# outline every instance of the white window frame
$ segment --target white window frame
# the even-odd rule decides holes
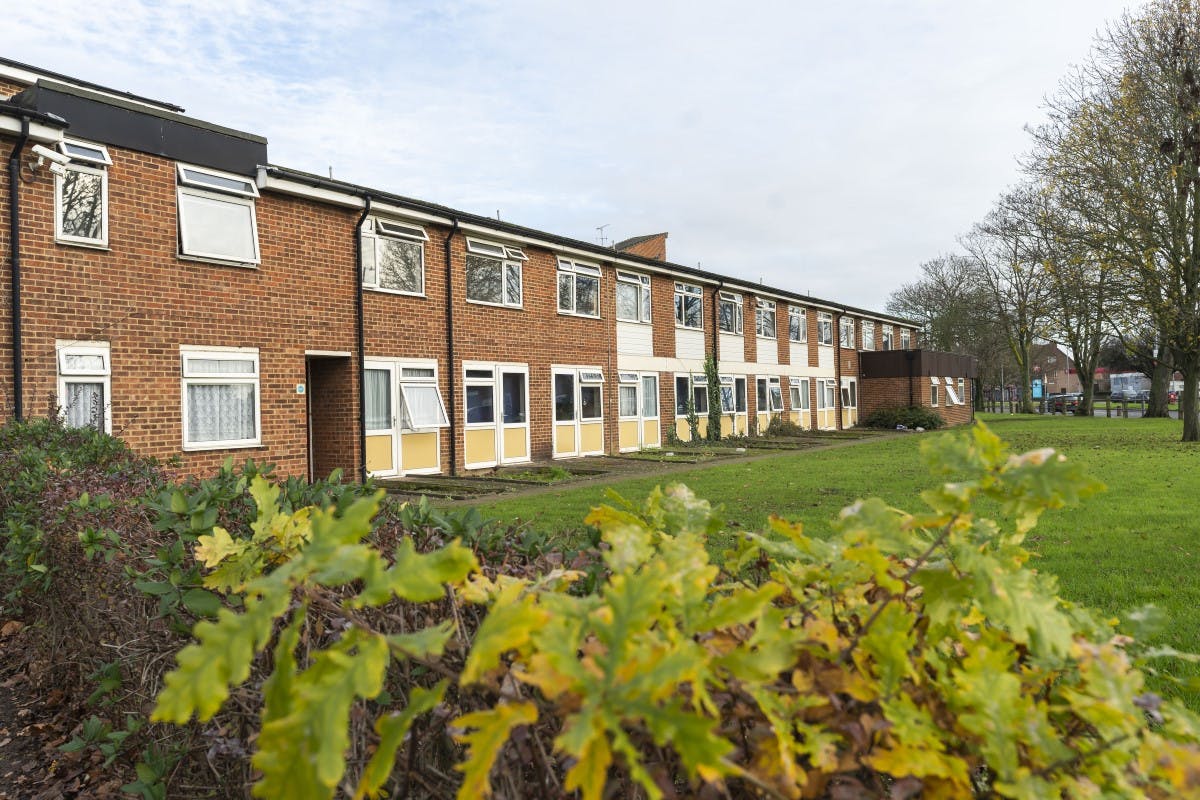
[[[855,349],[855,322],[853,317],[843,315],[839,318],[838,331],[838,343],[840,348],[847,349]],[[848,330],[848,342],[846,334]]]
[[[675,419],[687,419],[686,402],[681,413],[678,401],[678,379],[686,378],[688,382],[688,396],[692,401],[696,415],[701,417],[708,414],[707,378],[704,374],[688,373],[674,373],[673,378],[674,391],[673,400]],[[696,389],[703,389],[704,409],[700,409],[696,401]]]
[[[720,332],[732,335],[744,335],[744,316],[743,299],[741,295],[731,292],[721,291],[718,295],[718,327]],[[732,305],[734,310],[733,319],[734,330],[727,330],[720,326],[723,316],[720,312],[723,305]]]
[[[768,413],[782,412],[784,408],[780,376],[756,376],[756,413]],[[765,393],[759,390],[760,383],[765,386]]]
[[[177,162],[177,215],[179,231],[178,250],[180,257],[238,265],[257,265],[262,261],[257,228],[256,205],[255,199],[259,194],[253,179],[238,175]],[[250,259],[231,258],[226,254],[208,252],[195,248],[189,250],[187,246],[188,234],[187,216],[184,211],[186,196],[248,208],[253,248],[253,253]],[[246,188],[238,189],[222,186],[213,181],[205,182],[205,177],[243,183]]]
[[[111,349],[108,341],[81,342],[73,341],[56,341],[56,355],[57,387],[61,418],[65,421],[66,411],[62,406],[67,396],[67,385],[72,384],[101,384],[103,388],[103,432],[111,434]],[[68,367],[67,362],[69,356],[100,356],[103,360],[103,368],[96,370],[74,367]]]
[[[809,395],[810,387],[810,378],[791,378],[789,381],[789,399],[792,411],[806,411],[810,410],[810,399]],[[798,405],[795,401],[798,396],[801,402]]]
[[[831,312],[820,311],[817,318],[818,326],[818,344],[821,346],[833,346],[833,316]]]
[[[181,395],[183,446],[184,451],[194,451],[232,449],[261,446],[261,368],[258,348],[190,346],[180,345],[181,365]],[[250,384],[254,386],[254,422],[255,436],[247,439],[189,442],[189,422],[188,387],[192,385],[226,385],[231,384]],[[189,375],[188,362],[193,359],[252,361],[254,368],[253,373],[208,373],[194,372]]]
[[[842,381],[841,390],[842,394],[841,399],[841,405],[842,409],[850,410],[857,409],[858,392],[857,379],[853,377],[844,377],[840,380]]]
[[[674,291],[674,307],[675,323],[677,328],[684,328],[692,330],[704,330],[703,290],[702,286],[680,282],[675,282]],[[694,298],[699,302],[700,306],[698,317],[700,325],[693,325],[687,324],[686,304],[688,298]]]
[[[469,293],[469,276],[464,263],[464,293],[468,303],[497,307],[513,308],[518,309],[523,308],[524,283],[523,276],[523,263],[529,259],[522,250],[516,247],[478,239],[466,238],[466,248],[469,255],[488,259],[499,264],[501,297],[500,302],[470,298]],[[515,301],[508,299],[508,274],[510,267],[516,269],[519,280],[519,296]]]
[[[55,239],[58,243],[104,249],[108,248],[109,218],[108,175],[106,167],[113,165],[107,148],[103,145],[72,139],[64,139],[58,143],[58,150],[70,159],[70,163],[63,166],[63,170],[100,177],[101,221],[99,238],[70,235],[63,232],[63,207],[62,197],[64,174],[54,175],[55,225]]]
[[[901,349],[908,350],[906,349],[911,349],[912,343],[911,339],[912,335],[910,329],[901,329],[901,334],[900,338],[901,344]]]
[[[967,401],[965,393],[965,380],[962,376],[957,379],[957,391],[959,398],[959,405],[965,405]]]
[[[401,432],[427,432],[450,426],[444,400],[440,389],[437,360],[398,360],[390,363],[396,364],[398,388],[397,398],[400,402],[397,406],[397,429]],[[441,420],[435,424],[418,426],[406,424],[412,420],[408,411],[409,401],[405,390],[416,387],[433,388],[436,394]],[[433,372],[432,376],[405,375],[405,370],[429,370]]]
[[[636,372],[618,372],[618,420],[635,420],[640,417],[641,403],[640,375]],[[634,407],[634,414],[624,414],[621,410],[621,395],[623,390],[633,389]]]
[[[881,348],[885,351],[890,351],[895,349],[895,340],[893,326],[889,324],[882,325],[881,340]]]
[[[410,223],[376,218],[365,222],[361,233],[364,245],[363,252],[363,273],[362,280],[364,288],[380,292],[400,295],[421,297],[425,297],[425,242],[430,241],[424,227]],[[420,248],[420,291],[412,291],[381,286],[379,282],[379,240],[390,240],[414,243]],[[370,268],[374,277],[368,282],[367,277],[367,248],[365,244],[370,241],[370,257],[373,263]]]
[[[838,401],[840,398],[839,389],[837,382],[834,378],[817,378],[817,410],[821,411],[836,410]],[[834,399],[832,403],[828,402],[830,398]]]
[[[597,319],[601,317],[600,311],[602,284],[602,273],[599,265],[586,262],[581,262],[559,256],[556,278],[557,312],[563,315]],[[596,293],[596,310],[594,314],[581,313],[578,309],[578,283],[581,278],[586,279],[595,279],[597,288]],[[571,309],[562,308],[562,293],[561,278],[563,274],[570,275],[572,283]]]
[[[789,316],[789,341],[799,343],[807,343],[807,312],[805,308],[797,306],[789,306],[788,312]],[[798,317],[800,323],[799,327],[800,335],[799,339],[792,338],[791,334],[792,328],[792,321],[794,317]]]
[[[875,322],[867,320],[861,320],[862,351],[875,351]]]
[[[617,304],[616,317],[618,321],[645,324],[651,324],[652,318],[651,280],[649,276],[641,274],[622,271],[617,271],[617,281],[618,287],[622,285],[635,286],[638,290],[637,318],[621,317],[619,304]]]
[[[756,336],[760,338],[773,339],[777,339],[777,328],[776,305],[774,301],[762,299],[756,299],[755,321],[756,323]],[[771,323],[769,327],[764,324],[764,319],[769,312]]]
[[[939,404],[939,389],[940,379],[936,376],[931,376],[930,379],[931,390],[930,394],[931,402],[931,407],[937,407]]]

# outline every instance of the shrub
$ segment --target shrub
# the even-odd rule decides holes
[[[929,430],[939,429],[945,425],[944,420],[933,410],[919,406],[907,406],[878,409],[866,416],[860,423],[861,427],[895,430],[899,424],[911,429],[919,427]]]
[[[768,437],[796,437],[803,436],[807,433],[802,426],[780,415],[773,415],[771,418],[764,435]]]
[[[1144,689],[1142,666],[1173,651],[1148,651],[1087,612],[1057,598],[1055,580],[1028,568],[1023,541],[1043,513],[1097,489],[1050,450],[1013,457],[985,427],[923,443],[932,470],[952,481],[922,494],[927,510],[909,514],[872,499],[845,508],[832,541],[816,540],[779,518],[765,535],[744,535],[720,567],[710,561],[704,544],[723,527],[719,514],[680,485],[654,491],[643,506],[599,507],[585,521],[601,530],[604,566],[593,593],[570,593],[579,572],[559,569],[540,576],[477,571],[462,548],[451,542],[421,558],[405,543],[386,558],[361,543],[370,530],[373,501],[358,500],[341,516],[303,509],[284,515],[259,487],[254,539],[239,551],[217,534],[200,539],[210,588],[231,587],[246,598],[245,611],[223,610],[216,621],[200,623],[156,703],[155,718],[179,722],[212,716],[232,692],[262,712],[254,764],[262,773],[256,795],[332,797],[339,786],[358,786],[357,797],[388,791],[395,780],[415,781],[428,795],[470,797],[580,792],[584,800],[609,796],[844,797],[1175,797],[1200,792],[1200,720]],[[272,541],[292,541],[294,556],[268,571],[253,570],[242,588],[228,578],[255,548]],[[400,599],[417,605],[443,598],[444,585],[453,588],[452,618],[424,613],[396,628],[385,611]],[[472,605],[488,609],[465,654],[451,646],[467,633],[449,621],[472,618]],[[257,653],[273,652],[267,682],[249,681]],[[448,787],[440,756],[459,759],[460,785]],[[321,642],[300,638],[332,618],[342,623]],[[451,715],[450,729],[465,752],[458,756],[437,734]],[[403,746],[407,775],[388,777]],[[1000,507],[1000,521],[981,517],[979,504]],[[431,717],[423,737],[409,730]],[[373,734],[353,726],[374,719]]]

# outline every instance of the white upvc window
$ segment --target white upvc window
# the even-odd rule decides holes
[[[703,291],[700,286],[677,282],[675,284],[674,301],[676,325],[681,327],[703,329]]]
[[[640,379],[639,372],[618,372],[618,410],[620,418],[637,418],[639,413],[638,394]]]
[[[842,378],[841,395],[842,403],[842,407],[849,409],[857,408],[857,382],[855,378]]]
[[[832,314],[829,312],[818,312],[817,320],[818,334],[818,344],[829,346],[833,345]]]
[[[91,427],[106,432],[111,432],[110,394],[111,386],[111,370],[109,342],[60,342],[56,343],[58,382],[58,400],[62,422],[69,427]]]
[[[817,410],[833,410],[836,406],[836,399],[837,387],[834,379],[817,379]]]
[[[600,314],[599,302],[601,269],[595,265],[559,257],[558,262],[558,311],[563,314],[598,318]]]
[[[854,334],[854,320],[850,317],[843,316],[839,318],[839,347],[852,349],[855,347]]]
[[[243,176],[182,164],[177,165],[178,180],[177,193],[180,255],[240,264],[258,264],[260,260],[256,221],[255,202],[258,192],[253,180]]]
[[[424,243],[429,240],[423,226],[380,219],[365,221],[362,231],[363,286],[386,291],[420,296],[424,296]]]
[[[721,291],[718,296],[718,326],[720,331],[727,333],[739,335],[743,334],[743,301],[742,296],[734,293]]]
[[[889,351],[894,349],[894,339],[893,326],[889,324],[883,324],[881,330],[881,349],[885,351]]]
[[[598,368],[580,368],[576,370],[559,368],[553,371],[553,397],[556,422],[584,421],[589,422],[603,419],[603,403],[602,394],[604,379],[602,370]],[[576,403],[576,380],[578,380],[578,407]]]
[[[873,321],[863,320],[861,324],[862,338],[862,349],[866,351],[873,351],[875,348],[875,324]]]
[[[402,430],[414,431],[445,427],[449,424],[444,404],[437,381],[437,369],[436,362],[405,362],[400,365],[399,383],[400,405],[400,426]]]
[[[964,378],[960,377],[957,379],[958,399],[958,403],[965,405],[967,400],[965,392],[965,382]]]
[[[756,303],[756,334],[760,337],[773,339],[777,337],[776,328],[776,302],[757,298]]]
[[[789,316],[789,340],[793,342],[803,343],[807,342],[807,316],[805,308],[794,306],[789,306],[788,314]]]
[[[689,397],[696,414],[702,416],[708,413],[708,400],[707,377],[702,374],[676,374],[675,379],[676,396],[675,401],[676,417],[687,417],[687,408]]]
[[[651,323],[651,279],[648,275],[618,271],[616,287],[616,316],[619,321],[646,323]]]
[[[756,382],[756,402],[757,410],[761,412],[768,412],[783,411],[783,405],[780,377],[770,377],[768,378],[758,378]]]
[[[260,393],[259,354],[257,348],[210,348],[181,346],[182,372],[183,442],[184,450],[196,450],[256,446],[260,444]]]
[[[932,375],[930,379],[931,384],[930,391],[930,405],[935,407],[939,405],[939,385],[940,381],[938,377]]]
[[[789,388],[791,407],[792,410],[809,410],[810,406],[809,392],[810,386],[810,382],[808,378],[804,378],[800,379],[792,378],[789,383]]]
[[[61,243],[105,248],[108,243],[108,184],[107,167],[113,164],[105,146],[69,140],[59,142],[59,150],[71,159],[55,176],[55,239]]]
[[[911,331],[907,329],[901,329],[901,348],[906,350],[911,348]]]
[[[467,300],[471,302],[518,308],[522,306],[522,263],[529,258],[517,247],[467,238],[466,291]]]

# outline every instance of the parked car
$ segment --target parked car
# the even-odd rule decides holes
[[[1168,392],[1168,399],[1169,403],[1177,403],[1179,399],[1179,392],[1173,390]]]
[[[1053,396],[1049,398],[1049,405],[1051,413],[1076,413],[1082,398],[1082,393],[1066,393]]]

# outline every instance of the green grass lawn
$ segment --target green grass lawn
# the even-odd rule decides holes
[[[1200,653],[1200,456],[1200,445],[1179,443],[1181,424],[1178,420],[986,415],[980,417],[1017,451],[1052,446],[1107,485],[1108,490],[1075,507],[1046,513],[1027,544],[1037,555],[1033,566],[1058,576],[1063,597],[1114,616],[1150,602],[1166,612],[1168,623],[1156,642]],[[739,528],[759,530],[771,512],[804,524],[811,535],[827,535],[837,511],[857,498],[875,495],[900,508],[918,509],[918,492],[934,483],[918,456],[921,438],[945,434],[927,433],[864,442],[850,446],[785,454],[749,463],[716,464],[670,475],[631,479],[612,486],[620,495],[639,502],[656,483],[682,482],[715,505],[723,505],[731,538]],[[529,521],[536,528],[568,535],[579,530],[590,507],[605,502],[604,489],[591,486],[480,506],[486,516]],[[1173,664],[1174,673],[1200,675],[1198,668]],[[1199,693],[1187,699],[1200,711]],[[713,551],[720,552],[727,542],[714,542]]]

